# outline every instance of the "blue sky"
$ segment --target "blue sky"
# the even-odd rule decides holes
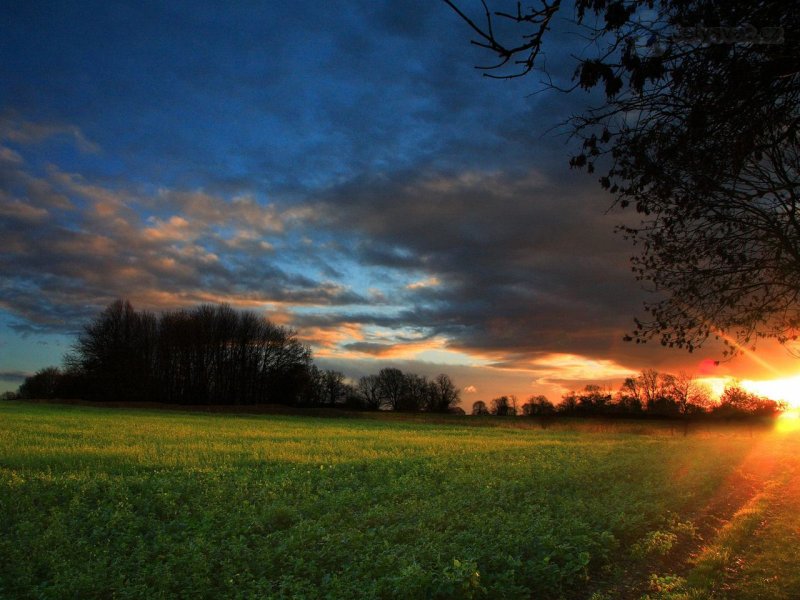
[[[157,310],[217,301],[255,310],[298,330],[323,365],[357,376],[390,364],[429,374],[448,371],[465,391],[466,403],[504,392],[557,394],[588,381],[615,381],[644,367],[692,370],[716,349],[695,356],[621,342],[646,294],[629,272],[630,249],[612,228],[630,215],[615,213],[593,177],[567,168],[571,146],[559,122],[584,108],[593,98],[544,90],[538,74],[511,81],[489,81],[472,68],[488,59],[468,43],[470,32],[442,2],[363,2],[209,3],[5,2],[0,9],[0,222],[4,242],[0,254],[0,389],[14,389],[24,374],[58,362],[82,324],[116,297],[128,297],[136,307]],[[575,45],[565,18],[555,27],[546,60],[554,76],[569,80]],[[734,368],[758,372],[745,357]]]

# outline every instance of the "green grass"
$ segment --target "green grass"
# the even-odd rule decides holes
[[[593,590],[608,590],[662,559],[674,544],[686,543],[692,532],[691,521],[760,440],[743,433],[702,433],[683,438],[665,430],[585,432],[578,428],[547,430],[468,426],[469,419],[438,423],[392,419],[331,419],[290,416],[242,416],[0,403],[0,597],[18,598],[531,598],[585,597]]]

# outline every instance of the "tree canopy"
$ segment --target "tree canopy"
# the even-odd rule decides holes
[[[23,399],[76,399],[116,402],[154,401],[169,404],[226,405],[280,404],[298,407],[338,407],[362,410],[392,409],[397,411],[447,413],[459,410],[460,390],[446,373],[431,378],[386,366],[378,374],[364,376],[352,384],[340,371],[319,369],[313,362],[311,349],[299,340],[294,330],[277,325],[253,311],[239,311],[226,304],[197,306],[193,308],[167,311],[158,314],[136,310],[127,300],[117,299],[87,323],[64,360],[64,369],[48,367],[27,378],[17,391]]]
[[[474,43],[500,59],[484,69],[488,77],[520,77],[544,67],[541,55],[556,14],[566,13],[586,34],[585,54],[577,57],[572,85],[563,91],[600,89],[605,100],[568,121],[579,145],[569,164],[599,175],[599,184],[613,195],[616,205],[633,208],[641,216],[637,225],[619,227],[622,234],[634,244],[633,271],[656,294],[645,305],[645,317],[636,320],[636,327],[626,339],[642,343],[655,338],[664,345],[694,350],[711,338],[723,338],[731,355],[741,344],[752,346],[758,338],[775,338],[783,344],[796,340],[800,319],[800,233],[797,212],[800,195],[798,125],[800,114],[800,4],[777,1],[655,0],[540,0],[533,7],[506,12],[481,4],[443,0],[473,29]]]

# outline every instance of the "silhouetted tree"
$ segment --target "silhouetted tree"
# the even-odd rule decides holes
[[[564,415],[573,416],[577,414],[578,402],[578,396],[573,390],[563,395],[561,403],[557,407],[557,412]]]
[[[633,416],[637,416],[641,414],[643,409],[643,404],[642,391],[640,387],[638,378],[634,377],[627,377],[624,381],[617,394],[616,405],[619,413]]]
[[[357,389],[352,383],[346,382],[343,387],[344,404],[348,409],[355,410],[365,410],[366,407],[363,401],[363,398],[359,393]]]
[[[197,403],[248,404],[270,402],[297,405],[307,398],[311,378],[310,350],[299,342],[294,331],[273,324],[249,312],[238,312],[226,305],[202,305],[193,309],[166,312],[157,317],[149,313],[135,311],[129,302],[119,300],[113,303],[84,328],[67,360],[70,370],[85,381],[86,394],[89,398],[133,401],[155,399],[170,403]]]
[[[484,401],[480,400],[473,403],[471,413],[473,415],[489,415],[490,413],[489,409]]]
[[[38,371],[33,375],[26,378],[18,390],[19,397],[23,399],[53,399],[58,397],[58,392],[61,376],[61,371],[56,367],[47,367]]]
[[[608,413],[612,398],[611,394],[603,390],[599,385],[591,384],[587,384],[581,394],[577,396],[577,400],[576,413],[583,416],[599,416]]]
[[[745,0],[574,0],[562,6],[561,0],[545,0],[507,14],[474,2],[481,19],[462,8],[469,3],[445,0],[469,25],[477,38],[474,42],[499,58],[489,76],[516,77],[544,64],[540,57],[548,29],[560,11],[577,24],[586,38],[570,90],[599,88],[606,95],[603,103],[571,119],[572,131],[583,145],[570,164],[593,173],[597,167],[606,171],[599,181],[621,207],[633,206],[641,217],[640,223],[620,229],[640,249],[633,262],[637,278],[650,282],[661,292],[657,300],[646,304],[648,319],[639,321],[630,339],[641,343],[656,338],[664,345],[695,349],[711,337],[722,336],[732,352],[762,336],[785,342],[795,338],[800,322],[800,222],[796,217],[800,193],[798,127],[800,116],[800,4],[778,0],[752,2]]]
[[[357,392],[361,398],[363,407],[368,410],[378,410],[382,407],[384,400],[382,393],[381,380],[377,375],[370,375],[359,378],[357,386]]]
[[[406,393],[407,380],[401,369],[387,367],[380,370],[377,376],[380,395],[386,405],[394,410],[401,410],[404,404]]]
[[[516,399],[514,396],[506,396],[504,395],[492,400],[491,405],[491,414],[498,416],[514,416],[517,414]]]
[[[711,394],[709,389],[705,386],[697,382],[692,376],[682,370],[678,375],[672,378],[670,382],[671,385],[670,394],[677,407],[678,413],[682,416],[686,417],[704,412],[710,408],[711,402]]]
[[[553,403],[548,400],[546,396],[542,395],[535,395],[530,397],[528,402],[522,406],[522,414],[525,416],[532,416],[530,417],[545,415],[545,416],[554,414],[555,410]]]
[[[650,415],[664,417],[677,416],[681,413],[673,396],[675,376],[665,373],[660,373],[654,369],[645,369],[635,378],[626,379],[621,390],[623,394],[637,394],[628,398],[627,405],[634,409],[639,401]]]
[[[438,374],[430,383],[430,400],[428,410],[435,412],[448,412],[460,402],[460,393],[449,376],[445,374]]]
[[[755,416],[766,417],[773,416],[780,412],[783,408],[779,402],[747,391],[735,384],[725,388],[718,404],[713,411],[717,415],[729,418],[740,418],[748,416]]]
[[[542,429],[546,429],[550,422],[556,411],[555,406],[543,395],[536,395],[530,397],[528,402],[522,406],[522,414],[525,416],[537,418]]]
[[[118,300],[111,304],[86,326],[76,341],[70,360],[72,368],[83,373],[86,378],[87,395],[90,399],[101,400],[109,399],[129,401],[148,397],[154,388],[153,373],[157,326],[155,317],[148,313],[137,313],[128,301]]]
[[[659,399],[663,394],[663,384],[661,376],[655,369],[644,369],[637,378],[638,386],[641,391],[642,399],[643,403],[649,407]]]
[[[347,391],[347,387],[344,380],[344,374],[338,371],[332,370],[327,370],[322,372],[323,398],[323,402],[331,406],[335,405],[339,403],[344,403]]]
[[[402,390],[399,403],[395,406],[395,410],[410,412],[417,412],[423,410],[429,403],[430,393],[431,389],[426,377],[410,373],[403,375],[404,382],[402,386]]]

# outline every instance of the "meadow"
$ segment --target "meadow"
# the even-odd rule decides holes
[[[546,431],[533,426],[474,426],[475,418],[328,418],[282,415],[224,415],[2,402],[0,410],[0,598],[510,598],[675,598],[797,598],[800,594],[798,539],[800,535],[800,436],[790,431],[755,431],[744,427],[697,429],[684,438],[667,425],[556,424]]]

